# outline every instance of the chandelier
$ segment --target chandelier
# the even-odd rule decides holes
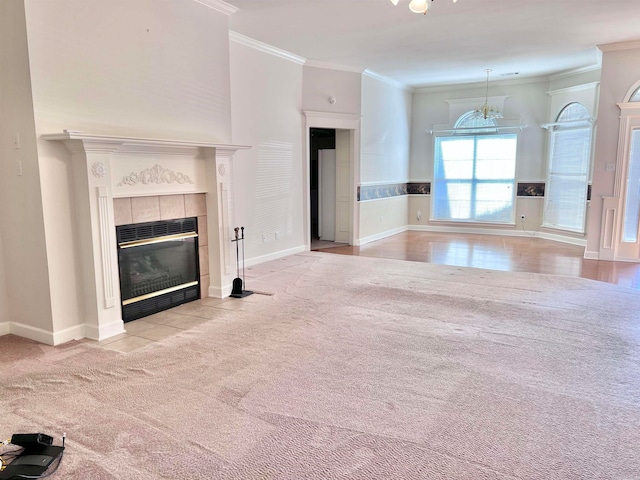
[[[409,4],[409,8],[412,12],[417,13],[421,13],[426,15],[426,13],[429,7],[429,1],[433,2],[433,0],[411,0]],[[394,6],[397,6],[399,0],[390,0]],[[453,0],[453,3],[456,3],[457,0]]]
[[[486,88],[485,101],[483,105],[476,108],[470,117],[474,118],[487,120],[488,119],[492,120],[498,118],[502,118],[502,115],[499,110],[497,106],[493,105],[489,105],[488,100],[489,76],[491,69],[486,69],[486,73],[487,77],[486,82]]]

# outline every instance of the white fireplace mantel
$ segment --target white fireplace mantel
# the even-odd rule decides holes
[[[205,142],[99,135],[67,130],[62,133],[47,134],[42,136],[45,140],[63,143],[71,154],[80,246],[78,253],[83,270],[83,280],[88,289],[85,295],[85,311],[87,316],[84,326],[84,337],[100,340],[122,333],[124,329],[120,306],[119,280],[113,199],[118,197],[199,193],[206,193],[209,272],[209,296],[222,298],[230,295],[233,276],[231,265],[232,211],[231,205],[232,187],[232,158],[236,151],[251,148],[247,146]],[[154,181],[125,181],[134,172],[149,170],[154,167],[168,174]]]

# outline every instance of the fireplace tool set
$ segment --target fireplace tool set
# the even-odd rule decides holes
[[[236,243],[236,254],[237,276],[233,281],[232,291],[229,297],[238,298],[242,298],[253,294],[253,291],[244,290],[243,287],[245,275],[245,265],[244,236],[244,227],[234,227],[235,239],[231,240]],[[239,244],[242,243],[242,278],[240,278],[240,259]]]

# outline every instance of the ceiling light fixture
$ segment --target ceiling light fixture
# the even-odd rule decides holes
[[[425,15],[429,7],[429,2],[434,0],[410,0],[409,9],[414,13],[421,13]],[[399,1],[400,0],[390,0],[396,7]],[[453,3],[456,3],[457,0],[453,0]]]
[[[490,119],[502,118],[502,115],[499,110],[497,106],[493,105],[489,105],[488,100],[489,78],[489,73],[493,70],[489,69],[486,69],[486,73],[487,77],[486,82],[486,88],[485,101],[483,105],[475,109],[472,115],[472,118],[481,118],[485,120]]]

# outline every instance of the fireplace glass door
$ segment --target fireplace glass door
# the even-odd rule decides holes
[[[124,322],[146,316],[189,301],[199,298],[199,275],[197,218],[120,226],[117,230],[119,256],[120,282],[123,318]]]

